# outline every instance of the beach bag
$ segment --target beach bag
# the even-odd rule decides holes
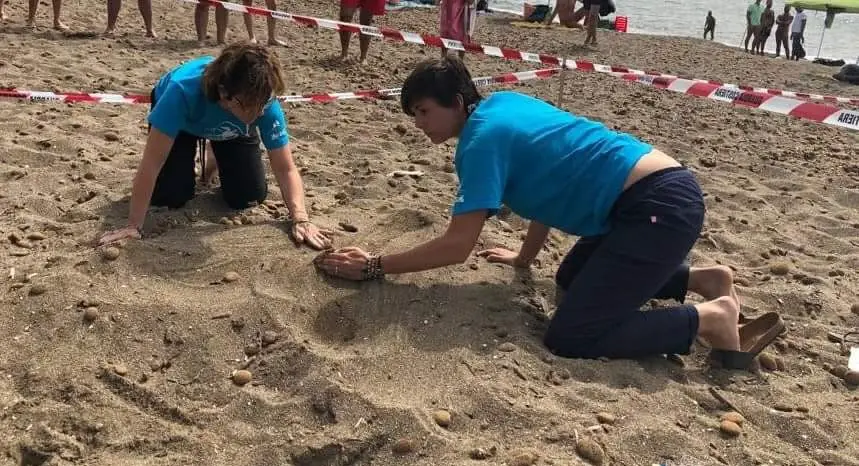
[[[838,72],[832,76],[837,80],[855,85],[859,85],[859,65],[855,64],[846,64]]]
[[[488,1],[486,0],[478,0],[476,4],[476,7],[477,11],[489,11],[488,6]]]
[[[806,56],[806,52],[804,48],[801,44],[797,43],[795,46],[795,52],[796,56],[800,59],[802,59]]]
[[[543,22],[550,10],[549,5],[535,5],[532,13],[526,19],[526,21],[531,22]]]
[[[606,0],[602,1],[599,13],[600,16],[607,16],[613,13],[615,13],[616,9],[613,0]]]

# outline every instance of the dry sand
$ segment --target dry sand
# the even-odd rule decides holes
[[[644,465],[672,460],[677,464],[858,465],[859,394],[826,370],[847,361],[827,335],[855,329],[859,256],[859,142],[856,133],[656,90],[597,74],[570,74],[566,84],[566,108],[645,138],[692,167],[705,189],[709,211],[706,230],[690,259],[696,264],[727,264],[735,269],[747,314],[778,310],[788,323],[789,333],[769,350],[781,369],[748,373],[708,370],[701,348],[681,366],[658,357],[647,361],[588,361],[555,359],[541,345],[541,335],[553,306],[553,271],[574,239],[554,234],[530,276],[474,259],[465,265],[360,285],[325,279],[313,271],[311,250],[294,248],[276,220],[284,211],[271,177],[271,204],[240,213],[224,211],[216,192],[205,190],[182,211],[149,213],[146,240],[125,245],[114,261],[92,246],[99,233],[124,222],[133,174],[144,144],[146,106],[0,103],[0,243],[3,322],[0,326],[0,464],[204,464],[385,465],[578,464],[590,440],[602,446],[605,464]],[[288,107],[288,119],[314,219],[324,225],[353,224],[357,233],[341,232],[335,243],[391,252],[442,233],[456,181],[450,161],[453,145],[432,146],[391,100]],[[181,60],[218,49],[197,46],[193,40],[192,5],[156,0],[158,40],[145,39],[134,4],[126,2],[117,39],[65,38],[47,30],[23,31],[24,7],[18,1],[6,6],[10,19],[0,29],[0,85],[43,90],[147,91],[155,77]],[[582,32],[513,29],[497,19],[481,18],[478,41],[731,82],[855,96],[859,91],[831,80],[832,68],[760,58],[702,41],[602,33],[598,49],[581,49]],[[290,47],[280,50],[292,91],[298,93],[398,86],[416,62],[439,51],[374,40],[368,66],[335,66],[336,34],[281,24],[278,28]],[[67,4],[64,19],[76,31],[102,31],[104,2],[84,0]],[[490,221],[480,244],[519,247],[523,221]],[[381,23],[409,30],[435,32],[434,11],[391,12]],[[715,388],[746,417],[739,438],[719,433],[719,418],[729,408],[710,393]],[[475,76],[532,68],[526,64],[469,56]],[[334,3],[288,2],[281,10],[335,17]],[[547,100],[556,98],[557,80],[514,87]],[[245,366],[254,378],[240,388],[227,377]],[[394,169],[422,169],[423,177],[388,178]],[[231,38],[243,37],[240,18],[233,16]],[[452,415],[441,427],[432,416],[441,408]],[[40,24],[50,25],[48,5],[41,5]],[[242,225],[222,225],[225,217]]]

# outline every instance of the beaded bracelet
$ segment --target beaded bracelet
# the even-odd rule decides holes
[[[375,280],[380,279],[384,277],[384,272],[381,261],[381,255],[372,255],[368,260],[366,265],[362,272],[364,280]]]

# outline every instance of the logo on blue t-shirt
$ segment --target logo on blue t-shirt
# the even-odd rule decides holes
[[[241,127],[233,122],[229,121],[223,121],[220,125],[214,128],[206,128],[202,136],[206,139],[213,141],[222,141],[234,139],[245,135],[246,129]]]

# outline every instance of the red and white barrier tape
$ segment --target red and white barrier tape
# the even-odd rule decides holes
[[[24,90],[15,88],[0,89],[0,99],[8,99],[25,100],[33,102],[54,102],[77,103],[105,103],[128,104],[138,104],[149,103],[150,97],[147,95],[95,93],[81,93],[77,92],[63,93]]]
[[[33,102],[97,103],[136,104],[149,103],[150,99],[148,95],[93,93],[61,93],[15,89],[0,89],[0,99],[8,99],[25,100]],[[281,102],[294,103],[305,102],[324,103],[338,100],[359,99],[381,99],[393,97],[400,94],[401,88],[334,93],[326,93],[284,96],[277,97]],[[544,79],[560,73],[560,68],[550,68],[528,71],[507,73],[489,77],[480,77],[473,80],[477,86],[481,87],[496,84],[506,84],[517,83],[537,79]]]
[[[582,71],[592,71],[609,74],[620,73],[663,77],[675,79],[681,77],[657,72],[637,70],[628,67],[597,64],[587,61],[567,59],[545,54],[540,54],[473,43],[466,43],[429,34],[421,34],[382,27],[376,27],[300,15],[279,11],[247,6],[241,4],[218,0],[180,0],[189,3],[221,6],[227,10],[289,21],[300,25],[362,34],[375,37],[427,46],[436,47],[514,60],[541,63],[547,65],[561,66]],[[751,91],[806,99],[859,105],[859,98],[851,98],[754,87],[746,85],[729,84],[710,80],[683,78],[690,80]]]
[[[842,109],[829,105],[814,103],[762,92],[741,90],[731,86],[720,85],[681,78],[669,78],[654,76],[645,76],[627,73],[615,73],[615,75],[626,80],[662,89],[694,96],[730,103],[737,105],[795,117],[853,130],[859,131],[859,111]]]

